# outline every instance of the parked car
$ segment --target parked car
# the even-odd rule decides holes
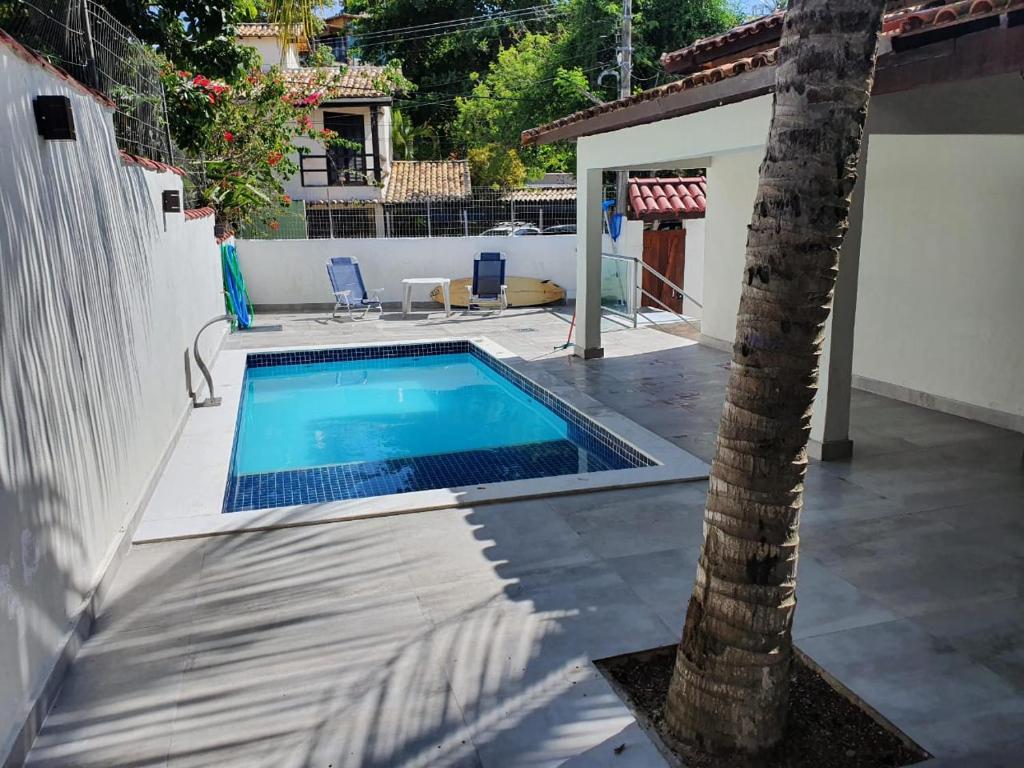
[[[540,235],[541,231],[536,225],[526,222],[500,222],[495,226],[483,232],[480,236],[500,237],[505,236],[519,236]]]
[[[555,225],[547,227],[542,231],[542,235],[553,235],[576,234],[577,232],[576,224],[563,224],[561,225]]]

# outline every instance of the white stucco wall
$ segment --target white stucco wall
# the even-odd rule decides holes
[[[69,628],[116,548],[186,410],[183,354],[200,322],[223,311],[218,250],[213,237],[213,217],[186,222],[182,214],[160,214],[160,191],[182,186],[177,176],[124,165],[116,151],[110,110],[37,64],[26,62],[0,44],[0,275],[0,764],[14,747],[16,735],[68,636]],[[70,96],[78,138],[73,142],[44,142],[36,133],[31,100],[38,93]],[[210,353],[217,333],[205,345]]]
[[[245,37],[240,39],[240,43],[256,49],[262,60],[262,67],[264,71],[273,66],[282,66],[286,68],[296,68],[300,66],[297,47],[294,43],[288,45],[282,62],[282,49],[279,41],[276,37],[262,38]]]
[[[552,280],[566,290],[569,298],[575,296],[576,264],[575,259],[576,237],[571,235],[521,237],[419,238],[292,240],[240,240],[237,244],[240,265],[252,300],[257,305],[325,304],[334,302],[325,267],[328,258],[344,255],[358,257],[367,289],[383,288],[385,302],[402,301],[401,278],[440,276],[454,279],[472,276],[474,258],[480,251],[502,251],[507,257],[506,275]],[[420,288],[414,294],[414,301],[426,300],[427,288]]]
[[[715,155],[707,169],[708,196],[705,223],[705,238],[704,253],[702,334],[712,339],[733,343],[745,255],[746,238],[758,182],[758,170],[763,154],[763,148],[757,148]]]
[[[1020,417],[1024,426],[1024,305],[1024,217],[1021,213],[1024,196],[1024,136],[872,136],[870,140],[855,335],[854,374]]]
[[[703,304],[704,256],[706,241],[706,224],[704,219],[688,219],[682,223],[686,231],[685,248],[684,281],[682,286],[685,293],[683,304],[683,314],[689,317],[702,318],[702,308],[697,304]]]

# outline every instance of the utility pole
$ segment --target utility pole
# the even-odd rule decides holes
[[[620,91],[620,98],[631,96],[632,86],[632,0],[623,0],[621,39],[619,54],[620,75],[619,79]],[[616,195],[616,212],[626,215],[627,210],[627,198],[628,170],[621,170],[617,172]]]

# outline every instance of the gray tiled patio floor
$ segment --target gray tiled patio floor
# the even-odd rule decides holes
[[[588,660],[672,642],[678,634],[700,544],[703,483],[626,490],[135,547],[123,565],[92,639],[86,644],[30,758],[32,766],[554,766],[661,766],[659,756]],[[1021,766],[1024,756],[1024,474],[1021,463],[1023,436],[858,392],[853,407],[854,460],[811,467],[807,484],[796,640],[813,658],[936,755],[944,767]],[[282,322],[284,330],[234,336],[231,347],[282,346],[438,336],[487,336],[709,461],[727,370],[727,355],[652,329],[626,330],[605,335],[607,359],[585,363],[550,350],[566,336],[568,318],[544,311],[511,311],[501,318],[385,320],[354,324],[326,322],[322,316],[260,317],[260,323]]]

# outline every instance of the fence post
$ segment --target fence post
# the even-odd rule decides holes
[[[427,229],[428,237],[432,237],[431,207],[431,202],[429,196],[426,201],[427,217]]]
[[[466,209],[462,209],[462,216],[464,228],[464,236],[469,237],[469,230],[468,213]]]
[[[167,147],[167,152],[166,163],[174,165],[173,144],[169,123],[165,94],[165,90],[162,84],[160,86],[162,114],[162,120],[164,128],[165,139]]]
[[[510,222],[514,225],[516,220],[515,215],[515,205],[514,200],[511,196],[509,201],[510,209]]]
[[[543,233],[544,225],[544,210],[542,206],[538,208],[539,224],[539,228]]]
[[[87,68],[91,81],[90,85],[100,91],[106,93],[100,81],[99,72],[97,66],[93,38],[92,34],[89,7],[89,0],[82,0],[81,4],[82,8],[84,24],[84,31],[86,44]]]

